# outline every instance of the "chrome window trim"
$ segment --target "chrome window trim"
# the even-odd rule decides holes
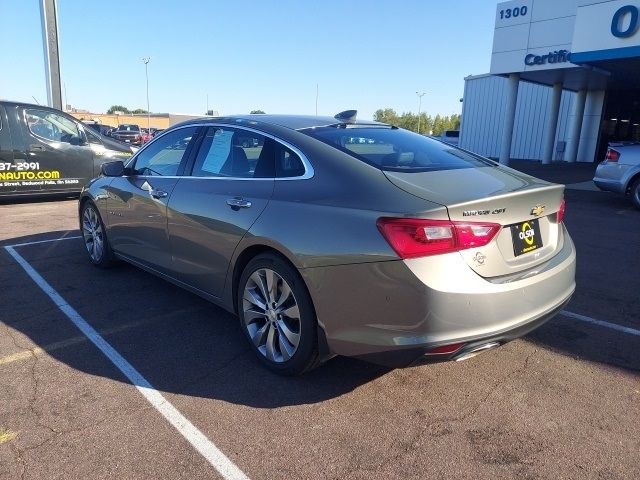
[[[163,131],[157,138],[160,139],[162,136],[180,129],[192,127],[208,127],[233,128],[247,131],[258,134],[266,138],[268,138],[284,146],[294,152],[302,161],[305,171],[304,175],[293,177],[285,177],[281,178],[275,177],[258,178],[250,177],[195,176],[191,175],[186,175],[178,176],[178,178],[215,179],[222,180],[245,180],[268,181],[281,181],[304,180],[312,178],[315,172],[311,163],[301,150],[295,146],[270,134],[261,131],[257,129],[240,125],[220,123],[194,123]],[[153,142],[148,142],[135,153],[125,165],[128,168],[140,153]],[[163,177],[166,178],[174,178],[172,177]]]

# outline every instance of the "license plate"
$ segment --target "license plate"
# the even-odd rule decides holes
[[[511,230],[515,257],[517,256],[531,252],[540,248],[543,246],[541,233],[540,231],[538,219],[534,219],[510,226]]]
[[[125,143],[130,143],[130,139],[125,139]]]

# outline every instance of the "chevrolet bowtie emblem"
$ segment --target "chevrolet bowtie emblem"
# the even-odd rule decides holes
[[[530,214],[535,216],[539,216],[543,213],[545,209],[545,205],[537,205],[531,210]]]

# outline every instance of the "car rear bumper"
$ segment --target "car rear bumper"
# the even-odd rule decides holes
[[[620,181],[594,177],[593,181],[596,186],[601,190],[605,191],[609,191],[619,193],[624,193],[624,185]]]
[[[472,271],[459,253],[448,254],[409,260],[304,269],[302,273],[311,293],[320,325],[324,330],[329,348],[333,354],[352,356],[392,366],[408,365],[434,348],[455,343],[465,343],[464,350],[488,341],[506,342],[527,333],[552,317],[569,301],[575,289],[575,248],[565,229],[563,246],[552,259],[517,278],[485,279]]]
[[[593,180],[596,186],[601,190],[619,193],[626,193],[626,186],[632,172],[632,167],[622,163],[604,161],[598,165]]]

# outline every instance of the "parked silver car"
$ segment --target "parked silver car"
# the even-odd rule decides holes
[[[457,148],[387,124],[355,121],[353,110],[333,117],[261,115],[195,120],[172,127],[141,148],[128,163],[114,162],[103,165],[103,175],[87,185],[79,201],[80,224],[90,261],[102,268],[116,259],[125,260],[197,294],[238,315],[241,327],[258,359],[278,373],[299,374],[336,355],[354,356],[391,365],[405,365],[419,358],[464,359],[525,334],[553,316],[568,302],[575,288],[575,250],[564,224],[563,186],[539,180]]]
[[[597,187],[605,191],[610,191],[623,194],[628,194],[636,208],[640,209],[640,143],[626,142],[610,142],[606,155],[605,160],[598,165],[593,180]]]

